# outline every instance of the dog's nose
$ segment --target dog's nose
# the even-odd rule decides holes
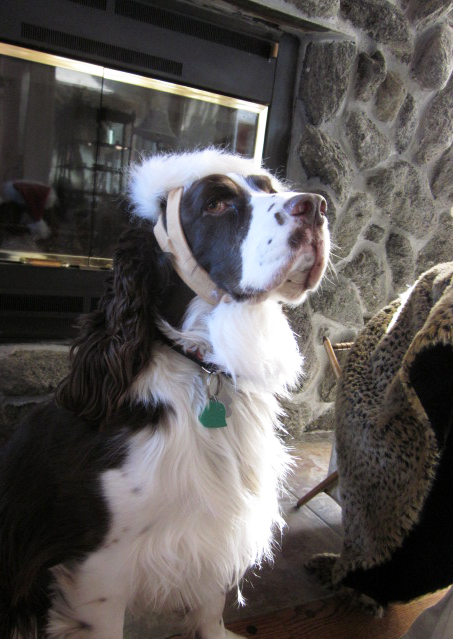
[[[327,202],[321,195],[311,193],[297,195],[291,198],[285,203],[284,208],[286,212],[293,216],[302,217],[305,224],[320,226],[323,224],[324,219],[327,209]]]

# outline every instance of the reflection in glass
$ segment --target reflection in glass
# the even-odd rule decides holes
[[[125,193],[128,165],[146,155],[171,150],[182,150],[213,145],[234,150],[248,157],[261,156],[266,112],[265,107],[153,80],[14,47],[0,44],[0,258],[42,260],[50,257],[70,264],[106,266],[128,215]]]

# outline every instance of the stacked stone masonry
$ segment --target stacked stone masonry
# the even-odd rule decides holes
[[[305,378],[287,406],[287,430],[296,437],[303,429],[332,428],[335,384],[321,341],[326,334],[334,341],[351,340],[372,314],[407,289],[421,273],[436,263],[453,260],[453,222],[451,212],[453,196],[453,0],[262,0],[262,3],[325,27],[325,31],[292,31],[301,41],[298,81],[295,91],[293,134],[289,157],[288,178],[299,189],[319,192],[327,199],[333,244],[331,265],[323,285],[301,308],[287,310],[306,360]],[[50,395],[68,366],[64,347],[32,348],[5,347],[0,353],[0,420],[9,427],[32,404]],[[224,9],[228,5],[221,0],[213,3]],[[22,377],[21,384],[11,382]]]
[[[67,345],[59,344],[44,344],[22,345],[6,344],[0,346],[0,446],[6,441],[16,424],[27,416],[37,405],[50,399],[53,395],[59,382],[68,373],[69,349]]]
[[[287,0],[286,4],[302,16],[330,28],[328,33],[301,36],[300,70],[295,105],[295,119],[288,178],[301,189],[321,192],[327,198],[330,210],[328,214],[333,243],[331,268],[321,289],[309,297],[306,308],[287,311],[307,359],[307,376],[287,406],[287,428],[296,438],[302,429],[332,428],[335,383],[321,343],[324,334],[334,341],[352,340],[370,316],[408,288],[421,273],[436,263],[453,259],[453,75],[453,2],[445,0],[346,0],[318,3],[301,0]]]

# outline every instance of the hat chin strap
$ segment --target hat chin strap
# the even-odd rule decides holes
[[[189,247],[181,225],[179,211],[183,187],[169,191],[167,202],[166,213],[167,231],[165,228],[161,214],[154,228],[154,234],[162,251],[170,253],[172,257],[172,264],[177,273],[187,286],[200,297],[212,305],[216,305],[221,302],[231,302],[232,298],[228,293],[216,286],[207,273],[196,261]]]

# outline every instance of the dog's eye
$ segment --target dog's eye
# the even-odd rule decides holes
[[[212,199],[207,202],[206,209],[209,214],[219,215],[225,212],[229,206],[227,202],[220,200],[216,199]]]

